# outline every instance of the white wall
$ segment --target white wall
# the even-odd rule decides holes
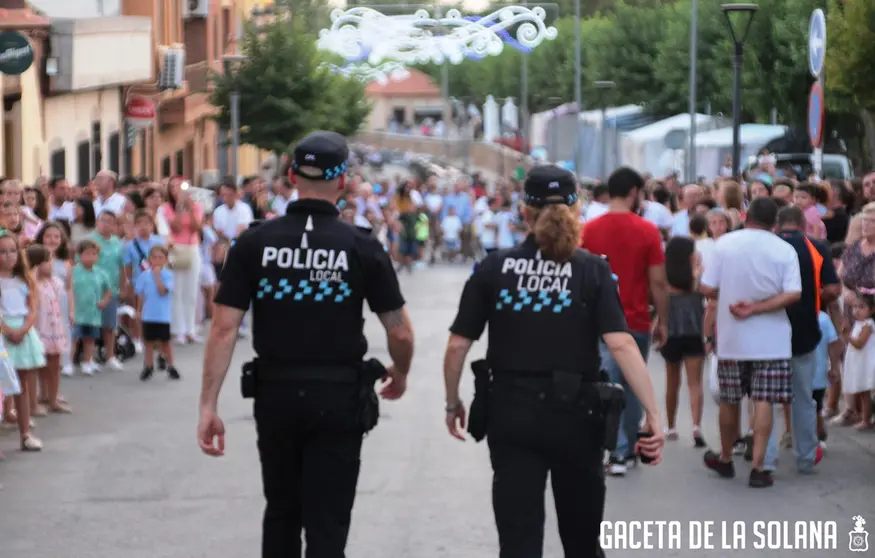
[[[109,138],[112,133],[122,130],[121,145],[125,145],[122,122],[120,92],[118,88],[66,94],[53,97],[47,97],[44,102],[45,135],[48,157],[53,151],[64,148],[66,153],[66,178],[75,184],[79,176],[77,150],[77,144],[91,137],[92,123],[99,120],[101,124],[101,146],[103,165],[108,169],[109,145]],[[94,175],[98,169],[91,169],[90,176]]]
[[[51,18],[87,18],[118,15],[121,13],[121,0],[29,0],[30,4]]]

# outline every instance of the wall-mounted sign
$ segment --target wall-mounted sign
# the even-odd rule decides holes
[[[150,127],[157,115],[155,104],[149,99],[145,97],[136,96],[130,98],[125,105],[124,115],[128,124],[137,129],[145,129]]]
[[[0,33],[0,74],[11,75],[20,75],[29,69],[34,61],[34,51],[32,46],[26,36],[19,32],[13,31],[4,31]]]

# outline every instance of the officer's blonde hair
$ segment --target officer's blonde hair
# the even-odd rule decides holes
[[[580,243],[580,210],[579,201],[570,206],[562,203],[549,205],[542,207],[527,206],[527,214],[529,225],[534,234],[536,242],[543,256],[550,260],[562,262],[568,261]]]

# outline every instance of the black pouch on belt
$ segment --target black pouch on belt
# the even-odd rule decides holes
[[[488,423],[489,409],[489,393],[491,389],[491,374],[489,366],[486,360],[482,359],[471,363],[471,368],[474,374],[475,394],[470,409],[468,420],[468,432],[476,442],[482,441],[486,436]]]
[[[621,416],[625,406],[625,393],[623,387],[618,384],[604,382],[600,382],[595,385],[599,397],[601,416],[604,423],[604,433],[603,448],[612,452],[616,448]]]
[[[255,397],[257,378],[258,358],[248,362],[247,362],[242,366],[240,383],[241,387],[241,394],[244,399],[250,399]]]
[[[358,412],[360,425],[364,433],[368,433],[377,425],[379,418],[379,401],[374,386],[376,381],[382,378],[388,374],[387,370],[383,364],[378,360],[373,358],[362,363],[361,373],[361,377],[359,385],[358,397],[359,407]]]

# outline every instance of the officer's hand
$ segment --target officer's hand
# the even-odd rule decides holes
[[[223,422],[214,411],[201,409],[200,418],[198,429],[198,441],[200,448],[205,454],[216,457],[224,455],[224,442],[225,428]]]
[[[640,438],[635,445],[635,450],[636,454],[642,454],[653,459],[648,465],[658,465],[661,461],[661,455],[665,442],[664,434],[661,422],[658,416],[648,415],[645,418],[645,429],[653,434],[649,437],[645,438]]]
[[[451,436],[462,441],[466,439],[464,434],[466,426],[466,413],[465,406],[461,404],[458,404],[454,411],[448,411],[446,414],[446,425]]]
[[[385,399],[390,400],[397,400],[406,392],[407,380],[406,375],[402,374],[396,370],[395,366],[392,365],[387,368],[388,375],[383,379],[388,379],[387,383],[384,384],[380,390],[380,396]]]

